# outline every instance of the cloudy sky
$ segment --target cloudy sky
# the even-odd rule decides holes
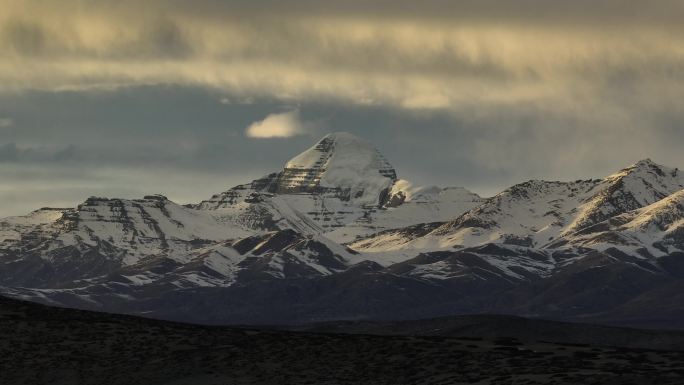
[[[563,180],[603,176],[645,157],[676,168],[684,166],[684,3],[680,0],[467,0],[380,1],[274,0],[115,0],[0,0],[0,216],[21,214],[43,206],[73,206],[91,195],[133,197],[160,192],[181,203],[196,201],[274,170],[329,131],[349,131],[374,142],[396,167],[400,177],[424,184],[459,185],[488,196],[514,183],[533,178]]]

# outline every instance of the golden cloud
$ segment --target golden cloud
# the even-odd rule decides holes
[[[247,2],[183,1],[152,1],[140,2],[0,0],[0,77],[1,90],[45,89],[50,90],[108,88],[146,84],[176,84],[217,88],[242,97],[262,96],[300,100],[330,98],[358,104],[379,104],[411,109],[445,109],[477,103],[520,103],[540,101],[568,102],[600,98],[625,83],[649,85],[636,88],[645,93],[660,85],[676,96],[683,94],[684,64],[684,35],[676,17],[683,14],[681,1],[640,2],[618,1],[593,2],[520,1],[516,7],[489,1],[466,1],[457,6],[431,0],[421,10],[404,1],[369,6],[355,1],[331,10],[309,1],[269,2],[257,8]]]

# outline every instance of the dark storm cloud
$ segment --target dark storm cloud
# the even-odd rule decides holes
[[[642,20],[646,22],[661,22],[667,20],[677,23],[684,7],[678,0],[659,0],[648,2],[633,0],[578,0],[574,1],[552,0],[516,0],[503,2],[499,0],[427,0],[419,2],[406,0],[377,0],[373,1],[351,0],[340,2],[313,0],[292,0],[285,2],[277,0],[262,0],[258,1],[244,0],[209,0],[190,2],[179,0],[146,1],[150,9],[161,4],[167,9],[181,10],[193,15],[226,17],[230,16],[239,17],[246,14],[265,17],[298,16],[320,16],[331,15],[369,17],[398,17],[413,18],[418,17],[445,18],[469,20],[503,20],[508,21],[523,20],[537,23],[565,21],[580,22],[595,21],[621,23]],[[118,1],[133,6],[135,2]]]
[[[191,44],[186,37],[181,27],[176,23],[170,20],[161,18],[163,19],[153,19],[149,25],[145,26],[140,29],[138,39],[123,47],[114,54],[124,58],[129,57],[166,59],[180,59],[188,57],[194,53]]]
[[[0,19],[0,39],[9,60],[0,65],[0,80],[6,89],[76,89],[109,88],[147,84],[177,84],[216,88],[243,95],[308,100],[324,97],[359,104],[393,105],[408,108],[445,108],[476,99],[486,102],[506,100],[557,98],[562,103],[579,91],[587,93],[623,74],[639,81],[669,82],[682,74],[682,19],[684,7],[680,1],[663,0],[652,2],[616,0],[566,2],[542,0],[496,1],[381,1],[377,2],[281,1],[119,1],[115,2],[66,0],[61,2],[1,0],[6,16]]]

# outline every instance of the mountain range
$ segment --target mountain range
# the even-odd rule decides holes
[[[417,186],[401,178],[385,157],[371,144],[349,133],[332,133],[286,163],[283,169],[193,204],[179,205],[158,194],[132,200],[92,197],[75,208],[42,208],[24,216],[0,219],[0,294],[53,305],[209,324],[290,324],[357,319],[412,319],[461,314],[498,313],[550,319],[645,327],[684,328],[684,172],[643,159],[605,178],[564,182],[532,180],[518,184],[486,199],[461,187]]]

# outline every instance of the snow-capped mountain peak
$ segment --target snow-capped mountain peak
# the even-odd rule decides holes
[[[352,134],[344,132],[335,132],[327,135],[310,148],[296,156],[286,163],[284,170],[279,179],[277,193],[323,192],[329,190],[336,190],[343,199],[355,201],[362,204],[378,204],[382,196],[386,194],[397,178],[395,170],[378,150],[370,143]]]
[[[402,227],[430,221],[448,220],[481,203],[480,197],[463,188],[453,187],[445,188],[416,186],[407,181],[397,179],[397,174],[393,167],[373,145],[351,133],[337,132],[326,135],[310,148],[288,161],[282,171],[269,174],[248,184],[240,185],[193,206],[197,209],[212,211],[222,221],[229,222],[248,230],[269,231],[291,229],[311,235],[324,234],[337,242],[344,243],[385,229]]]
[[[568,234],[577,231],[583,228],[603,221],[611,217],[652,204],[684,188],[684,174],[677,169],[662,166],[649,159],[644,159],[605,178],[598,193],[594,194],[586,203],[579,207],[580,213],[564,233]]]
[[[639,178],[650,180],[665,178],[675,178],[684,179],[677,168],[671,168],[657,164],[649,158],[639,161],[605,178],[606,180],[611,181],[618,180],[626,178],[630,178],[634,179]]]
[[[344,166],[363,170],[369,167],[378,169],[383,172],[388,169],[392,169],[392,167],[387,161],[371,143],[359,137],[347,132],[334,132],[326,135],[322,138],[314,145],[291,159],[286,163],[285,168],[310,168],[323,167],[322,163],[329,166],[341,161],[344,162]],[[352,155],[356,155],[361,157],[361,159],[342,159]]]

